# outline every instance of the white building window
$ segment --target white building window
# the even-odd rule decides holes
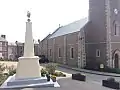
[[[74,58],[74,48],[72,48],[74,47],[70,48],[70,58]]]
[[[61,57],[61,48],[58,48],[58,57]]]
[[[96,57],[100,57],[100,50],[98,48],[96,51]]]

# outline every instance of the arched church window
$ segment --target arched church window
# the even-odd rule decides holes
[[[61,57],[61,48],[58,48],[58,57]]]
[[[115,23],[114,27],[114,31],[115,29],[114,34],[117,35],[117,30],[116,29],[117,25]]]
[[[100,57],[100,50],[98,48],[96,51],[96,57]]]
[[[114,34],[115,36],[119,36],[119,26],[115,21],[114,23]]]
[[[72,48],[74,47],[70,48],[70,57],[73,58],[74,58],[74,48]]]

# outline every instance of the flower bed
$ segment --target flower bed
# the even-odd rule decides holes
[[[52,75],[51,78],[53,82],[56,82],[56,76]]]
[[[52,64],[47,64],[46,67],[41,69],[41,76],[43,76],[43,77],[47,74],[53,75],[57,77],[66,77],[66,74],[65,74],[61,72],[57,72],[55,71],[56,69],[56,65]]]
[[[114,89],[120,89],[120,87],[119,82],[116,81],[112,78],[106,80],[102,80],[102,86],[108,87]]]
[[[73,80],[86,81],[86,76],[79,73],[75,73],[77,74],[72,74],[72,78]]]
[[[10,76],[14,75],[16,72],[16,68],[15,70],[14,66],[10,66],[10,67],[3,65],[5,64],[0,64],[0,84],[1,86],[3,82]],[[6,71],[6,72],[5,73],[5,71]]]

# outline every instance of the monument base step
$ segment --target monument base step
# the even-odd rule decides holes
[[[11,86],[20,85],[27,85],[32,84],[45,83],[47,82],[47,79],[45,78],[30,78],[32,79],[28,78],[30,79],[24,78],[26,79],[21,79],[7,82],[7,86]]]
[[[19,79],[15,79],[15,74],[11,79],[7,78],[10,80],[6,80],[4,84],[0,87],[2,89],[17,89],[30,88],[35,88],[48,87],[60,87],[60,86],[57,82],[53,82],[50,78],[50,81],[48,82],[46,77],[34,78]]]

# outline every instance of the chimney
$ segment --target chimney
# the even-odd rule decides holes
[[[60,29],[60,25],[59,23],[59,27]]]
[[[40,40],[39,38],[38,41],[39,45],[41,41]]]
[[[6,35],[1,35],[2,38],[6,39]]]

